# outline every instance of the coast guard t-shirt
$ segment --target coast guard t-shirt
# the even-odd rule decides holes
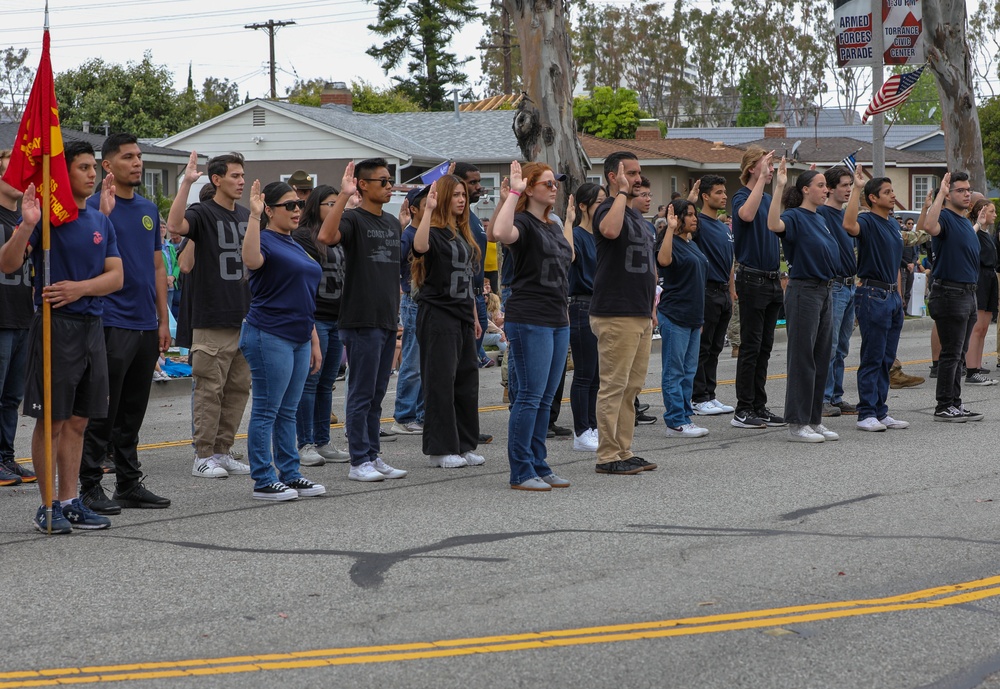
[[[32,289],[30,274],[31,269],[29,261],[25,261],[21,268],[10,274],[0,274],[0,329],[28,329],[34,312]],[[0,207],[0,248],[10,239],[16,226],[20,223],[20,213]]]

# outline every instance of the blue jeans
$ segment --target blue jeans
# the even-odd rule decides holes
[[[315,324],[320,343],[320,351],[323,358],[321,370],[315,374],[310,373],[306,380],[297,412],[296,427],[299,447],[309,444],[322,446],[330,443],[330,422],[332,411],[332,392],[339,369],[343,346],[339,337],[337,322],[316,320]]]
[[[401,362],[397,377],[394,418],[400,425],[415,422],[423,424],[424,420],[424,399],[420,374],[420,350],[416,335],[416,324],[418,305],[411,298],[409,294],[402,293],[400,305],[400,318],[403,329],[401,347]]]
[[[859,401],[857,407],[859,420],[874,417],[878,419],[884,418],[888,412],[887,401],[890,382],[890,369],[895,359],[904,317],[901,298],[897,290],[888,291],[874,287],[863,286],[858,288],[855,300],[855,308],[862,339],[860,353],[860,363],[857,374]]]
[[[391,367],[395,354],[396,330],[376,328],[341,328],[340,335],[347,348],[348,364],[348,387],[346,403],[346,425],[352,466],[358,466],[366,462],[375,460],[380,454],[379,432],[383,401],[391,374]]]
[[[661,382],[662,394],[665,410],[663,417],[667,427],[677,428],[689,423],[693,410],[691,402],[694,380],[698,365],[701,337],[701,328],[691,328],[676,324],[662,314],[658,313],[661,338]]]
[[[824,403],[839,404],[842,400],[844,392],[843,386],[845,359],[849,351],[850,340],[853,332],[855,312],[855,286],[838,282],[833,285],[831,294],[832,350],[824,395]]]
[[[497,332],[498,333],[486,333],[483,337],[482,342],[483,346],[496,346],[502,356],[507,351],[507,342],[501,339],[501,333]]]
[[[508,322],[504,325],[511,345],[508,351],[511,381],[518,380],[517,396],[510,396],[513,404],[509,419],[508,440],[508,457],[511,470],[510,481],[512,485],[553,474],[545,460],[547,456],[546,441],[551,403],[564,371],[569,337],[568,325],[556,328]]]
[[[252,406],[248,432],[248,457],[255,489],[262,488],[278,480],[287,483],[300,477],[298,449],[296,443],[296,413],[309,370],[311,342],[296,343],[264,331],[244,321],[240,337],[240,348],[250,367],[252,386]]]
[[[483,338],[487,330],[488,322],[488,315],[486,305],[485,296],[481,294],[475,296],[476,311],[481,330],[481,336],[476,340],[478,361],[482,361],[486,356],[485,350],[483,348]]]
[[[18,421],[19,408],[24,394],[28,347],[28,329],[0,329],[0,461],[11,461],[15,460],[14,442]]]

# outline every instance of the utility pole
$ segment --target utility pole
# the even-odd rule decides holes
[[[258,23],[245,25],[244,29],[262,29],[266,30],[269,36],[270,56],[269,62],[270,72],[270,96],[272,100],[277,100],[276,85],[275,39],[276,30],[281,27],[296,24],[295,20],[277,21],[272,19],[264,23]]]
[[[512,94],[511,56],[511,46],[510,42],[511,34],[510,16],[505,4],[503,4],[501,17],[502,27],[502,37],[501,52],[503,60],[503,88],[505,94]]]

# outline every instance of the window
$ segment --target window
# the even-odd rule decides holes
[[[602,177],[598,176],[591,175],[586,177],[586,182],[589,183],[595,184],[599,186],[604,186],[604,181]]]
[[[933,175],[918,175],[913,177],[913,186],[912,209],[920,211],[923,207],[927,194],[937,187],[938,183],[938,178]]]
[[[672,175],[671,180],[671,193],[677,192],[678,190],[677,181],[677,177]]]
[[[481,173],[481,181],[482,191],[479,201],[470,209],[482,218],[489,218],[499,202],[499,190],[501,175],[498,173]]]
[[[147,170],[144,171],[144,185],[147,197],[152,199],[159,195],[165,195],[165,190],[163,184],[163,172],[160,170]]]

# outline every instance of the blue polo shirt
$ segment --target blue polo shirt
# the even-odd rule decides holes
[[[593,234],[576,225],[573,229],[573,238],[575,257],[571,265],[569,276],[569,295],[593,295],[593,279],[596,269],[596,246]]]
[[[702,213],[697,216],[698,222],[698,229],[694,236],[694,240],[708,261],[708,268],[707,281],[729,283],[734,254],[734,241],[728,226],[723,222]]]
[[[849,235],[843,227],[844,210],[824,205],[819,207],[817,211],[824,219],[830,232],[838,243],[838,260],[836,277],[849,277],[855,275],[858,271],[857,259],[855,253],[857,242],[856,238]]]
[[[678,236],[674,236],[672,246],[672,260],[670,265],[665,267],[658,265],[658,269],[662,290],[658,304],[657,311],[679,327],[698,328],[704,324],[704,310],[705,290],[709,261],[694,241],[686,241]],[[662,240],[659,240],[656,247],[657,254]]]
[[[316,290],[322,277],[322,269],[291,236],[264,229],[260,234],[260,250],[265,262],[259,269],[249,271],[249,285],[252,301],[245,321],[261,330],[296,343],[302,343],[310,340],[314,324]]]
[[[939,219],[941,232],[932,238],[932,246],[935,257],[932,273],[933,279],[964,283],[977,283],[979,275],[980,245],[972,222],[946,208],[942,208]]]
[[[903,251],[903,242],[897,222],[889,218],[883,218],[874,213],[861,213],[858,218],[859,229],[858,246],[857,273],[860,278],[871,279],[895,285],[898,279],[898,273]]]
[[[744,266],[763,271],[777,271],[780,263],[780,255],[779,240],[776,234],[767,229],[767,217],[772,198],[770,194],[764,193],[753,221],[748,223],[740,218],[739,211],[749,198],[751,190],[744,186],[735,193],[732,200],[733,216],[733,231],[736,261]]]
[[[815,212],[799,207],[788,209],[780,215],[785,227],[782,240],[784,252],[789,264],[789,278],[794,279],[810,279],[829,280],[837,275],[838,245],[827,226],[822,216]]]

